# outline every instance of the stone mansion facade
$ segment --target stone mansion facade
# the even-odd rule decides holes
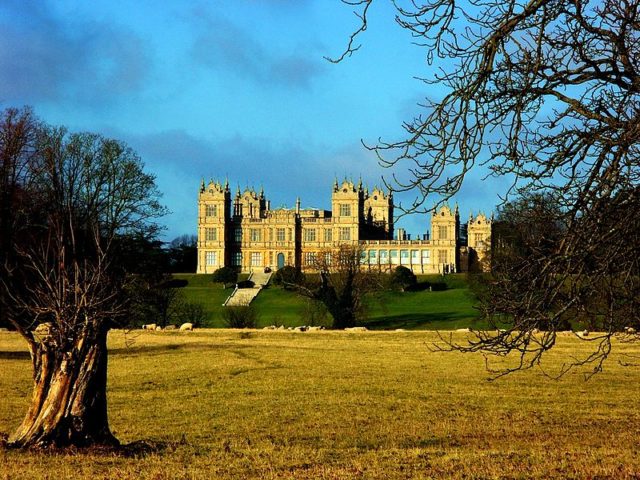
[[[332,210],[302,209],[298,198],[295,209],[279,208],[273,210],[262,189],[259,193],[247,188],[242,194],[239,188],[232,197],[228,182],[222,183],[212,181],[206,186],[203,179],[198,196],[198,260],[197,273],[211,273],[222,266],[231,266],[243,272],[268,268],[275,270],[288,265],[305,270],[312,270],[317,255],[325,253],[343,244],[359,245],[362,250],[362,264],[371,269],[390,270],[399,265],[408,266],[415,274],[462,272],[471,268],[486,269],[487,255],[491,242],[491,220],[482,214],[471,217],[466,225],[461,226],[458,208],[443,206],[431,215],[431,234],[427,233],[419,239],[412,239],[399,228],[394,238],[394,207],[392,194],[376,187],[370,192],[361,185],[345,180],[340,185],[336,179],[332,189]]]

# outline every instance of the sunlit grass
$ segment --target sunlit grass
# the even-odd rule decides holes
[[[381,292],[367,296],[367,317],[362,323],[372,329],[453,329],[470,327],[481,328],[487,326],[478,320],[478,311],[474,308],[475,300],[469,289],[464,274],[457,274],[444,277],[436,275],[420,276],[419,281],[446,282],[449,288],[443,291]],[[277,325],[294,326],[307,324],[308,320],[305,314],[305,305],[308,300],[293,291],[271,285],[262,291],[253,303],[258,313],[258,326]],[[232,292],[231,288],[223,289],[221,284],[211,283],[211,275],[175,274],[175,277],[188,282],[181,290],[188,301],[203,304],[206,318],[203,326],[217,328],[225,326],[222,315],[224,301]],[[324,323],[328,325],[332,322],[328,319]]]
[[[112,430],[123,443],[145,440],[165,445],[160,451],[138,458],[91,454],[53,455],[0,451],[0,473],[9,478],[548,478],[633,478],[640,470],[638,447],[640,419],[637,403],[640,370],[621,366],[620,353],[640,355],[640,345],[615,344],[617,354],[608,361],[604,372],[586,383],[581,372],[572,372],[556,382],[535,370],[488,382],[482,356],[431,352],[428,346],[438,339],[433,332],[308,333],[216,330],[188,333],[135,332],[110,334],[109,407]],[[30,395],[30,361],[17,334],[0,333],[0,432],[10,432],[20,422]],[[555,372],[567,356],[584,354],[589,345],[564,336],[546,359],[545,368]]]

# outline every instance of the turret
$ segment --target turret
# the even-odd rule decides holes
[[[227,227],[230,219],[231,209],[231,198],[228,186],[224,187],[212,179],[206,187],[203,179],[200,186],[198,198],[198,264],[197,269],[198,273],[210,273],[226,264],[225,239],[227,235]]]
[[[360,238],[361,234],[360,230],[364,223],[365,218],[364,205],[364,192],[361,184],[356,187],[353,182],[345,179],[340,186],[334,185],[332,196],[332,215],[334,228],[336,229],[333,234],[334,241],[348,241],[355,242]]]
[[[493,215],[489,220],[484,213],[479,213],[475,218],[471,215],[467,226],[468,244],[470,262],[469,267],[470,270],[485,271],[489,270],[489,256],[491,248],[491,244]]]
[[[374,235],[383,239],[392,239],[394,232],[394,224],[393,220],[394,212],[393,198],[389,193],[385,193],[381,188],[374,186],[373,190],[366,198],[364,203],[366,219],[374,229],[380,229],[383,235]]]

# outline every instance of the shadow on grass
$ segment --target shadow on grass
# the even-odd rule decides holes
[[[150,455],[168,453],[174,452],[179,447],[187,444],[185,437],[178,441],[174,442],[147,440],[139,440],[127,444],[107,445],[94,445],[83,447],[72,446],[64,447],[56,447],[52,446],[42,447],[17,447],[8,442],[9,435],[0,431],[0,451],[6,451],[11,450],[19,452],[36,452],[40,454],[57,456],[63,454],[75,456],[79,454],[105,456],[112,456],[128,458],[143,458]]]
[[[436,329],[458,328],[457,322],[468,324],[472,322],[472,319],[462,317],[456,312],[441,312],[432,314],[418,313],[414,313],[391,316],[386,316],[369,319],[361,323],[370,330],[408,329],[406,330],[425,329],[431,330]],[[452,323],[449,327],[445,324]]]
[[[28,351],[0,351],[0,360],[21,360],[30,359],[30,355]]]
[[[173,351],[208,350],[221,350],[238,349],[251,348],[251,345],[223,344],[215,344],[194,342],[196,343],[182,344],[152,345],[142,346],[134,346],[109,349],[109,355],[121,355],[125,356],[130,355],[158,355]]]
[[[148,355],[160,355],[168,352],[175,351],[204,350],[233,350],[233,353],[241,354],[237,352],[243,349],[251,348],[251,345],[243,345],[231,344],[227,345],[202,343],[192,343],[190,344],[175,344],[142,346],[135,346],[116,348],[110,348],[108,352],[110,356],[125,356]],[[0,351],[0,360],[29,360],[30,356],[29,351]]]

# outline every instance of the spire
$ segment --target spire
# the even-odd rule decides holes
[[[362,191],[363,187],[362,181],[362,177],[360,175],[358,186],[358,190],[361,191]]]
[[[229,186],[228,175],[225,179],[225,186],[224,184],[225,190],[229,191],[227,190],[229,190]]]
[[[237,197],[240,197],[241,195],[240,186],[238,182],[236,194]]]
[[[260,197],[263,198],[264,198],[264,190],[263,185],[261,185],[260,192]]]
[[[337,191],[339,187],[338,182],[337,175],[335,176],[334,185],[334,190],[336,190]]]
[[[200,193],[203,193],[205,190],[205,181],[203,176],[202,178],[200,188]]]
[[[301,207],[300,197],[297,197],[296,204],[296,214],[300,214],[300,205]]]

